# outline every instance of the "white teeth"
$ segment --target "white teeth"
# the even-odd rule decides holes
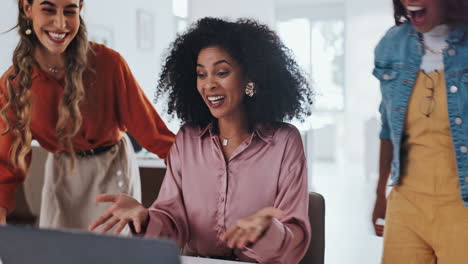
[[[59,33],[61,34],[57,33],[49,32],[49,34],[53,39],[58,40],[62,40],[66,35],[66,33]]]
[[[209,99],[208,100],[213,103],[221,100],[225,98],[225,96],[211,96],[207,98]]]
[[[409,6],[408,5],[407,10],[414,12],[419,11],[425,9],[422,7],[413,6]]]

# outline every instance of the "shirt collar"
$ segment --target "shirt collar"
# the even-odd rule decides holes
[[[210,123],[204,128],[200,128],[200,129],[199,137],[203,137],[207,132],[211,133],[209,134],[212,135],[213,125],[212,121],[211,123]]]
[[[33,80],[39,77],[41,77],[43,79],[47,79],[48,77],[40,68],[38,64],[34,62],[32,65],[32,72],[31,76]]]
[[[462,40],[465,34],[466,34],[467,28],[465,25],[459,24],[455,24],[457,25],[453,25],[452,29],[447,39],[447,42],[452,43],[456,43]]]
[[[257,125],[254,130],[254,134],[255,134],[261,139],[267,143],[271,143],[273,138],[274,133],[274,129],[270,127],[268,127],[264,125]]]
[[[450,31],[446,41],[450,43],[456,43],[462,40],[467,30],[466,26],[462,24],[453,24],[448,26],[450,26]],[[410,30],[410,35],[414,36],[415,38],[419,39],[419,37],[418,33],[412,25],[410,24],[411,25]]]
[[[33,63],[32,68],[32,72],[31,76],[33,80],[34,79],[40,76],[40,71],[35,63],[34,65]]]
[[[265,142],[267,143],[271,143],[273,138],[274,133],[274,129],[268,127],[264,125],[256,125],[253,133]],[[204,128],[200,128],[199,136],[200,138],[204,136],[209,133],[210,136],[214,136],[215,134],[213,130],[214,130],[214,126],[212,122],[211,122]]]

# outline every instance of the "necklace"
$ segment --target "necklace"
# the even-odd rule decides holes
[[[225,147],[229,145],[229,141],[233,138],[239,136],[242,138],[244,137],[241,135],[233,135],[230,137],[225,137],[220,135],[222,134],[218,135],[220,136],[221,139],[222,137],[222,145]]]
[[[59,73],[65,70],[65,67],[53,67],[42,64],[38,62],[37,61],[38,66],[44,71],[46,71],[54,75]]]
[[[63,70],[61,69],[52,67],[48,67],[48,71],[54,74],[56,74],[60,72],[61,71]]]
[[[421,33],[417,34],[419,35],[419,39],[423,46],[426,51],[428,51],[433,54],[442,54],[444,50],[448,48],[448,45],[446,45],[440,50],[436,50],[432,49],[429,47],[427,45],[424,40],[424,38],[422,34]]]
[[[234,136],[232,136],[228,138],[220,135],[220,136],[222,139],[222,144],[224,147],[228,146],[229,142]]]

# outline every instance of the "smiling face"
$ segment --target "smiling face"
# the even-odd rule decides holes
[[[242,115],[244,110],[243,103],[245,94],[244,92],[247,79],[241,66],[222,48],[216,46],[204,48],[200,51],[197,60],[197,65],[196,69],[197,75],[197,88],[199,93],[209,108],[212,115],[217,119],[234,117]]]
[[[427,32],[431,30],[436,26],[440,24],[444,23],[445,18],[444,16],[445,12],[443,2],[445,0],[401,0],[402,5],[404,6],[407,11],[408,16],[411,21],[417,32],[423,33]]]
[[[51,54],[62,54],[75,37],[77,35],[80,25],[80,19],[79,15],[82,5],[79,0],[49,0],[45,1],[41,0],[34,0],[31,4],[26,0],[24,0],[23,10],[27,18],[32,21],[33,31],[43,48]]]

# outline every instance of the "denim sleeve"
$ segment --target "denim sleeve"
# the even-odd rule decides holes
[[[377,61],[381,60],[381,57],[386,53],[388,48],[386,44],[389,43],[387,39],[389,34],[388,31],[385,35],[379,42],[375,48],[374,53],[374,69],[373,74],[379,81],[380,86],[381,84],[381,77],[378,73]],[[382,96],[381,102],[379,108],[379,110],[381,118],[381,127],[380,136],[379,134],[380,139],[385,139],[390,140],[390,129],[387,116],[387,111],[385,107],[383,94],[381,94]],[[382,91],[382,89],[379,90]]]

